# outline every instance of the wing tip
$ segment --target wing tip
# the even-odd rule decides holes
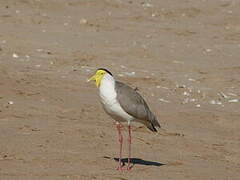
[[[153,132],[158,132],[158,129],[161,128],[160,124],[159,123],[156,125],[155,125],[152,123],[151,123],[146,127],[149,129]]]

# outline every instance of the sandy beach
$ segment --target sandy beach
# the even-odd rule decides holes
[[[237,180],[240,176],[240,28],[240,0],[182,0],[165,1],[161,0],[58,0],[1,0],[0,6],[0,180],[115,180],[159,180]],[[162,128],[158,133],[153,133],[140,124],[133,123],[132,159],[133,167],[131,171],[120,172],[116,170],[118,157],[117,131],[113,120],[104,112],[99,101],[98,91],[94,84],[86,81],[100,66],[109,69],[116,79],[138,89],[158,118]],[[127,143],[124,143],[124,158],[127,158]],[[126,141],[127,135],[125,130],[124,135]]]

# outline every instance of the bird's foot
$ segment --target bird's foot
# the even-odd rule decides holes
[[[128,165],[126,169],[128,170],[126,171],[130,171],[132,168],[132,166]]]
[[[118,171],[130,171],[131,170],[133,166],[127,165],[127,167],[125,167],[124,163],[119,166],[117,168]]]
[[[125,163],[121,161],[119,163],[119,167],[118,165],[117,170],[121,171],[125,170],[124,165],[125,167]]]
[[[131,171],[132,167],[118,167],[117,170],[120,171]]]
[[[124,169],[121,165],[119,168],[118,166],[116,170],[121,171],[125,170]]]

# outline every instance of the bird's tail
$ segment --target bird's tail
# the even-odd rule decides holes
[[[149,129],[154,132],[157,132],[157,128],[161,128],[161,127],[155,115],[151,112],[148,114],[148,119],[149,121],[145,124],[147,127]]]

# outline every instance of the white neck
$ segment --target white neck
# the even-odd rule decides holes
[[[110,74],[105,74],[102,79],[100,84],[99,91],[100,97],[102,101],[102,103],[107,104],[114,102],[113,100],[116,99],[117,93],[116,95],[115,86],[115,81],[113,77],[114,76],[108,75]]]

